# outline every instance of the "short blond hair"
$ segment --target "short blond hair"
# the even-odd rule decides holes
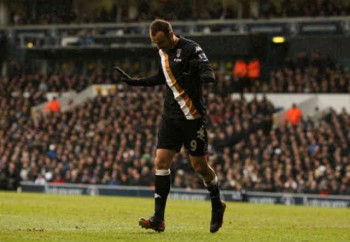
[[[159,32],[164,32],[166,36],[169,36],[170,33],[173,32],[172,25],[167,21],[163,19],[155,19],[150,25],[149,30],[151,35],[154,36]]]

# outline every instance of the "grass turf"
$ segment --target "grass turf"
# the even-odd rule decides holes
[[[167,205],[166,218],[166,229],[164,234],[138,228],[138,217],[151,215],[153,208],[153,199],[143,198],[72,196],[23,193],[0,192],[0,242],[17,241],[99,241],[103,242],[112,241],[162,241],[177,242],[208,241],[294,241],[333,241],[337,242],[350,241],[350,209],[309,207],[270,205],[259,205],[228,202],[223,226],[218,233],[213,234],[209,233],[210,207],[210,202],[169,200]]]

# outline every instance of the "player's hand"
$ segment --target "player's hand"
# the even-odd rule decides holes
[[[201,61],[197,59],[192,59],[194,60],[189,61],[189,65],[191,69],[198,69],[199,66]]]
[[[189,61],[189,70],[188,72],[184,72],[183,75],[188,77],[189,76],[201,70],[201,68],[204,63],[203,61],[196,59],[192,59],[194,60]]]
[[[134,79],[125,72],[120,68],[118,67],[114,67],[115,70],[118,71],[119,77],[120,75],[120,80],[127,83],[131,81],[131,83]]]
[[[189,67],[188,72],[183,72],[183,76],[184,76],[188,78],[189,76],[193,74],[196,68],[197,64],[196,61],[198,60],[193,60],[189,61]]]
[[[198,75],[202,83],[211,83],[215,82],[215,74],[212,68],[208,62],[209,61],[205,61],[197,59],[192,59],[194,60],[189,61],[189,71],[183,73],[183,77],[188,79],[193,75]]]

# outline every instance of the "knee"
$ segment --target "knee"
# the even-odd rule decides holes
[[[200,174],[206,174],[208,169],[208,165],[206,164],[201,163],[199,162],[195,162],[197,163],[193,163],[192,165],[195,171]]]
[[[168,161],[164,160],[166,159],[159,158],[158,156],[156,157],[155,158],[155,169],[158,170],[165,170],[169,169]]]

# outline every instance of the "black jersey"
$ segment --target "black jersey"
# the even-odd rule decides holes
[[[159,71],[155,76],[139,79],[132,83],[127,84],[136,85],[150,86],[162,84],[167,84],[167,89],[164,102],[164,116],[168,118],[194,120],[202,117],[206,114],[206,109],[203,102],[202,91],[202,82],[211,82],[215,80],[215,78],[212,67],[211,67],[205,54],[199,45],[193,41],[180,37],[179,40],[174,48],[167,50],[159,50],[159,52],[161,63]],[[190,60],[198,60],[205,64],[205,67],[200,70],[191,71]],[[203,73],[207,78],[209,71],[210,81],[203,80]]]

